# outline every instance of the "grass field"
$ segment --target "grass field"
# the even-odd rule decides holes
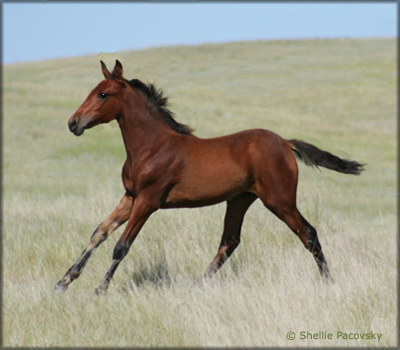
[[[394,347],[397,343],[396,134],[396,91],[397,75],[395,39],[259,41],[211,45],[169,47],[48,61],[7,65],[3,69],[3,346],[37,347],[246,346],[287,346]],[[150,218],[117,271],[106,297],[97,298],[91,295],[109,266],[115,244],[124,228],[119,229],[97,250],[81,276],[64,295],[53,295],[50,291],[86,246],[93,231],[115,206],[124,193],[120,173],[126,155],[117,122],[89,130],[78,139],[68,131],[67,121],[102,77],[99,60],[103,59],[111,69],[116,58],[122,61],[125,77],[154,82],[166,92],[178,120],[194,127],[198,137],[212,137],[250,128],[267,128],[286,138],[300,138],[339,156],[367,163],[366,170],[360,177],[340,174],[324,169],[320,171],[299,164],[298,208],[317,230],[335,283],[327,285],[322,282],[312,257],[289,229],[257,201],[250,209],[244,221],[241,245],[209,284],[194,286],[193,282],[202,274],[215,255],[221,234],[225,204],[204,208],[159,211]],[[370,332],[381,334],[380,339],[337,339],[337,332],[362,334]],[[301,339],[301,332],[320,332],[332,333],[333,339]],[[295,340],[287,340],[288,331],[296,332]]]

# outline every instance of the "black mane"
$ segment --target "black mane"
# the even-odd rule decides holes
[[[171,129],[180,134],[186,135],[190,135],[192,133],[193,129],[186,125],[177,122],[174,118],[174,114],[167,108],[168,102],[168,98],[163,95],[163,91],[155,87],[154,84],[149,83],[147,85],[137,79],[127,80],[125,81],[133,88],[138,90],[148,99],[151,104],[160,114],[170,127]]]

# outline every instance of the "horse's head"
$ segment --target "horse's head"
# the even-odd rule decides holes
[[[102,70],[103,74],[106,79],[100,82],[91,92],[83,103],[71,117],[68,122],[69,129],[77,136],[82,135],[85,129],[88,129],[102,123],[107,123],[118,117],[120,110],[120,105],[119,100],[122,90],[126,85],[123,75],[123,69],[121,64],[117,59],[114,69],[112,73],[109,72],[105,64],[101,61]]]

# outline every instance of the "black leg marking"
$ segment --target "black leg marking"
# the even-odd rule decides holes
[[[121,261],[127,254],[129,250],[130,246],[130,245],[119,242],[116,245],[116,246],[113,253],[113,260],[116,260]]]
[[[329,281],[333,281],[332,277],[331,277],[327,263],[324,257],[320,243],[318,239],[317,231],[302,217],[301,218],[306,228],[307,242],[307,248],[312,254],[318,266],[320,273],[325,279]]]
[[[105,295],[107,292],[109,284],[118,266],[122,260],[113,260],[112,264],[110,268],[102,280],[97,287],[94,292],[94,295]]]

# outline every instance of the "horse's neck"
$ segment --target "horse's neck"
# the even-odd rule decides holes
[[[145,101],[134,101],[126,104],[126,107],[118,121],[121,131],[128,158],[132,161],[144,154],[152,150],[154,150],[167,140],[170,134],[168,131],[168,127],[161,119],[162,117],[155,115],[156,111]]]

